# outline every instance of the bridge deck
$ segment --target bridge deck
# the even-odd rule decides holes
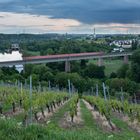
[[[23,57],[24,60],[28,60],[43,59],[56,59],[54,58],[58,59],[56,58],[60,59],[59,58],[74,57],[78,57],[91,56],[97,56],[104,55],[104,52],[91,52],[87,53],[82,53],[68,54],[64,54],[54,55],[40,56],[35,56],[27,57]]]
[[[115,54],[117,53],[106,54],[103,52],[88,52],[90,53],[85,53],[69,54],[64,54],[54,55],[40,56],[24,57],[23,56],[23,60],[19,60],[11,61],[0,62],[0,67],[12,65],[17,65],[34,64],[46,63],[57,62],[69,61],[84,60],[92,59],[107,58],[118,57],[129,56],[133,54],[131,53],[121,53]]]

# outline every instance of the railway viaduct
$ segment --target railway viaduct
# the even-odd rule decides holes
[[[103,59],[107,58],[122,57],[123,57],[125,65],[126,64],[128,63],[128,59],[132,54],[131,52],[127,53],[112,53],[106,54],[103,52],[90,52],[88,53],[84,53],[68,54],[51,55],[43,56],[37,56],[27,57],[23,57],[23,60],[19,60],[11,61],[0,62],[0,67],[6,66],[17,65],[35,64],[47,63],[58,62],[65,62],[65,70],[66,72],[70,72],[70,62],[72,61],[83,60],[98,59],[98,66],[102,66],[103,64]]]

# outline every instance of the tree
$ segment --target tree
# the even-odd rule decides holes
[[[110,88],[112,91],[112,92],[120,92],[121,90],[122,87],[124,89],[122,90],[128,93],[130,94],[128,95],[132,95],[138,91],[138,84],[135,82],[128,79],[124,79],[114,78],[115,79],[110,79],[106,81],[106,83]],[[111,93],[113,94],[115,93]]]
[[[58,73],[55,77],[55,80],[56,84],[59,84],[60,88],[68,86],[67,85],[67,81],[69,77],[68,78],[68,73],[64,72],[60,72],[62,73]]]
[[[81,60],[81,68],[85,68],[86,66],[87,60]]]
[[[125,78],[127,74],[127,72],[129,69],[129,65],[127,64],[123,64],[117,72],[118,79],[119,78]]]
[[[138,40],[133,40],[132,43],[132,50],[136,50],[139,46],[139,44]]]
[[[110,74],[110,78],[117,78],[117,74],[114,72],[113,72]]]
[[[68,88],[68,78],[77,90],[78,88],[78,90],[81,94],[85,89],[86,85],[86,80],[81,77],[78,73],[70,73],[62,72],[57,74],[55,79],[56,83],[57,84],[61,87],[59,88]]]
[[[106,82],[106,84],[111,88],[109,89],[114,89],[116,91],[120,91],[122,86],[123,89],[126,89],[127,87],[125,79],[114,78],[112,79],[108,79]]]
[[[53,79],[53,75],[50,68],[44,65],[37,65],[33,67],[32,73],[33,73],[39,76],[39,81],[45,81],[52,80]]]
[[[0,80],[3,80],[4,79],[4,75],[2,70],[0,68]]]
[[[24,72],[22,73],[26,79],[28,77],[32,74],[32,72],[34,65],[32,64],[28,64],[24,66],[25,71],[24,69],[25,73]]]
[[[135,82],[140,82],[140,49],[136,51],[135,51],[132,56],[131,70],[131,76],[132,80],[137,81]]]
[[[70,62],[71,66],[71,72],[74,73],[76,73],[74,72],[80,73],[81,69],[80,64],[79,62],[73,61],[74,62]]]
[[[133,81],[127,80],[127,91],[132,97],[134,94],[135,93],[138,91],[139,87],[137,83]]]
[[[50,48],[48,49],[47,50],[47,54],[49,55],[54,54],[54,51]]]
[[[100,79],[105,78],[105,74],[104,71],[105,67],[103,66],[99,67],[99,66],[93,64],[89,64],[86,68],[84,72],[84,76],[86,76],[90,78],[99,78]]]

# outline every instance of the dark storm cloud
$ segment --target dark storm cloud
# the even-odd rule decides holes
[[[79,20],[81,22],[89,24],[100,23],[140,23],[140,1],[138,0],[87,0],[9,0],[3,1],[5,0],[0,0],[0,11],[9,12],[27,13],[41,15],[49,15],[53,17],[51,18],[67,18]]]

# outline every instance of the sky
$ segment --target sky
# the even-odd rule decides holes
[[[0,0],[0,32],[3,33],[61,33],[93,33],[95,27],[97,33],[101,33],[105,34],[112,33],[110,34],[123,33],[140,33],[140,0]]]

